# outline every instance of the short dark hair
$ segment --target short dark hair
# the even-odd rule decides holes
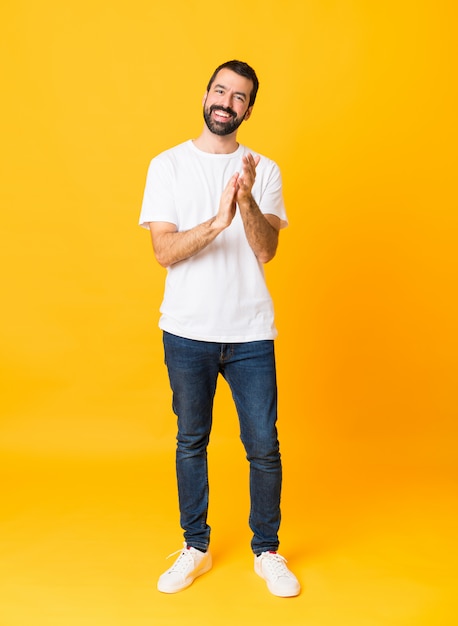
[[[223,69],[228,69],[252,81],[253,87],[250,96],[249,104],[250,108],[254,104],[259,86],[259,82],[254,69],[244,62],[236,60],[232,60],[224,63],[217,67],[210,79],[207,88],[207,92],[209,91],[219,71]]]

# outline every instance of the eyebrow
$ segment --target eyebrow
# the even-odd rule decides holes
[[[225,86],[221,84],[215,84],[213,88],[221,88],[225,90],[229,89]],[[247,94],[244,92],[233,92],[237,95],[243,96],[246,100],[247,97]]]

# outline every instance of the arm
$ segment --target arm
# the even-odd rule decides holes
[[[253,197],[251,192],[254,182],[256,174],[256,167],[260,159],[259,155],[255,158],[250,154],[244,158],[243,170],[241,175],[238,180],[238,190],[236,196],[237,201],[244,226],[247,239],[253,251],[258,259],[261,263],[266,263],[271,260],[275,256],[278,244],[280,225],[280,220],[277,216],[269,214],[264,215],[260,210]]]
[[[211,243],[222,231],[230,225],[235,214],[236,206],[235,199],[238,175],[236,173],[230,180],[222,194],[218,211],[216,216],[186,231],[179,232],[174,224],[166,222],[150,222],[149,224],[155,256],[160,265],[167,267],[186,259],[198,253]]]

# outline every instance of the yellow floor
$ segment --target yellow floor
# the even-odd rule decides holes
[[[246,467],[240,443],[216,425],[210,452],[212,549],[215,567],[184,592],[169,597],[156,591],[156,577],[171,563],[164,558],[182,545],[177,519],[172,441],[166,437],[146,452],[112,450],[110,454],[41,454],[23,449],[4,454],[2,465],[4,470],[1,529],[1,626],[93,626],[281,624],[324,626],[454,626],[458,617],[456,565],[458,554],[456,536],[456,483],[445,459],[443,463],[410,462],[404,467],[363,454],[360,446],[346,444],[345,453],[305,446],[301,459],[286,436],[283,448],[285,475],[281,550],[304,587],[300,597],[288,599],[273,598],[253,571],[247,525]]]

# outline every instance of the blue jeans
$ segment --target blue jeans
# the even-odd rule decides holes
[[[240,422],[240,433],[250,467],[250,497],[251,501],[249,522],[253,535],[251,546],[255,555],[268,550],[276,551],[279,545],[278,534],[280,523],[280,503],[282,471],[276,425],[277,417],[277,393],[274,342],[269,340],[243,343],[224,344],[186,339],[164,332],[163,337],[166,363],[173,395],[173,409],[178,419],[176,463],[181,525],[188,545],[206,552],[210,539],[210,528],[207,523],[208,501],[208,482],[207,451],[212,423],[213,403],[218,375],[222,375],[230,386]]]

